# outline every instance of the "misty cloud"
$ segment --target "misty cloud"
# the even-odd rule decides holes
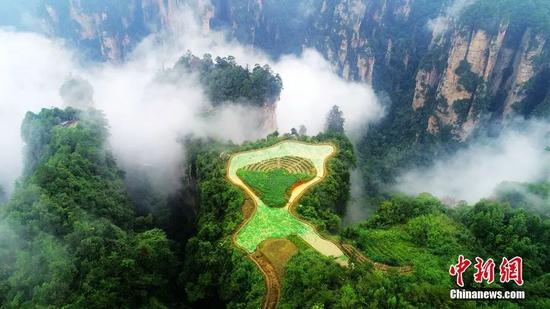
[[[0,132],[0,185],[8,192],[13,191],[13,182],[19,175],[22,169],[22,149],[23,145],[20,135],[20,129],[21,123],[27,111],[39,111],[41,107],[58,106],[62,103],[59,96],[59,87],[65,79],[74,66],[72,62],[72,54],[62,47],[60,42],[54,41],[35,34],[27,33],[19,33],[0,29]]]
[[[550,216],[550,196],[543,196],[528,188],[528,186],[522,183],[512,182],[504,182],[499,185],[495,191],[495,197],[499,200],[522,206],[528,209],[533,210],[546,216]]]
[[[61,85],[59,92],[65,106],[70,106],[81,109],[85,109],[89,108],[93,106],[93,87],[88,81],[78,77],[71,77]]]
[[[104,111],[110,126],[110,143],[119,162],[123,168],[155,171],[156,181],[173,187],[177,185],[184,154],[179,138],[188,134],[229,139],[236,143],[259,138],[270,132],[254,129],[264,116],[261,110],[230,103],[214,110],[194,75],[189,75],[176,84],[158,82],[157,75],[165,68],[171,67],[179,57],[189,50],[198,56],[208,52],[215,56],[233,55],[241,65],[268,64],[283,77],[284,87],[277,111],[277,120],[281,131],[288,131],[293,127],[306,126],[309,134],[315,134],[321,130],[330,107],[335,104],[340,105],[346,118],[346,129],[355,130],[368,122],[380,119],[383,110],[369,85],[346,82],[333,72],[329,63],[313,50],[305,51],[301,57],[287,56],[276,62],[261,52],[226,40],[224,33],[211,31],[205,34],[205,28],[188,6],[179,12],[178,21],[168,33],[154,34],[143,40],[122,64],[84,64],[75,60],[77,53],[55,40],[39,35],[0,29],[0,129],[4,132],[0,137],[0,165],[2,169],[0,184],[10,192],[22,168],[22,142],[20,136],[20,124],[27,111],[37,112],[45,107],[82,104],[78,99],[76,104],[70,100],[84,98],[86,105],[93,99],[93,106]],[[80,81],[78,89],[71,87],[63,92],[65,100],[60,96],[60,87],[72,77]]]
[[[351,184],[350,193],[350,199],[346,207],[346,211],[344,216],[342,220],[343,225],[346,226],[354,224],[362,221],[367,219],[371,214],[375,212],[377,207],[369,203],[363,190],[364,186],[363,176],[360,169],[356,169],[351,172],[350,180]]]
[[[427,24],[428,28],[432,31],[432,35],[434,38],[446,32],[452,21],[456,19],[464,9],[475,2],[475,0],[454,0],[451,5],[445,7],[444,11],[436,18],[429,20]]]
[[[193,15],[193,9],[188,8],[177,12],[178,16],[172,19],[181,21],[171,29],[176,34],[172,47],[165,49],[189,50],[198,56],[207,53],[220,56],[229,55],[234,55],[239,63],[251,66],[257,63],[270,65],[275,72],[281,75],[284,87],[277,109],[277,124],[281,132],[287,132],[302,125],[306,126],[308,134],[313,135],[322,130],[327,115],[332,105],[340,105],[346,119],[346,129],[352,134],[370,122],[379,120],[384,114],[384,109],[369,84],[350,82],[343,79],[334,71],[334,67],[319,53],[312,49],[305,49],[300,56],[292,55],[286,55],[275,61],[265,54],[248,46],[244,46],[235,41],[227,41],[224,33],[220,31],[211,31],[206,35],[197,14]],[[138,47],[137,54],[143,54]]]
[[[276,72],[280,73],[283,79],[284,89],[277,110],[278,125],[281,130],[287,132],[293,127],[297,128],[302,124],[306,126],[308,134],[313,135],[323,130],[328,112],[333,105],[339,105],[344,114],[346,120],[345,129],[352,134],[358,131],[366,124],[380,119],[385,111],[378,101],[371,87],[363,83],[356,83],[345,81],[332,71],[331,66],[320,54],[313,50],[305,50],[301,56],[287,56],[282,58],[280,62],[273,65]]]
[[[129,61],[121,65],[109,64],[99,64],[82,67],[75,61],[74,53],[56,41],[34,34],[0,30],[0,89],[0,127],[3,133],[0,137],[0,164],[2,168],[0,183],[9,193],[13,188],[13,182],[21,174],[23,143],[20,136],[20,127],[26,111],[36,112],[45,107],[68,105],[79,107],[93,99],[93,107],[103,110],[110,124],[110,143],[117,158],[124,168],[135,166],[141,168],[154,167],[155,174],[162,175],[165,184],[178,182],[179,165],[183,158],[183,150],[177,139],[183,135],[212,136],[241,142],[246,138],[257,138],[266,132],[256,132],[252,134],[243,127],[257,117],[258,111],[240,108],[229,105],[217,111],[207,118],[202,115],[212,108],[193,75],[176,84],[157,83],[156,77],[168,56],[160,46],[145,43]],[[77,85],[67,85],[67,80],[73,79],[79,75]],[[173,54],[169,62],[174,63],[178,56]]]
[[[531,181],[550,180],[550,153],[545,150],[545,146],[550,143],[550,123],[533,121],[534,122],[520,121],[520,122],[501,133],[499,137],[494,139],[486,138],[481,138],[471,143],[469,147],[444,160],[437,161],[430,169],[419,169],[408,171],[398,178],[396,189],[409,194],[417,194],[423,192],[429,192],[440,198],[455,201],[464,200],[470,203],[474,203],[483,198],[490,198],[499,184],[505,181],[530,182]]]

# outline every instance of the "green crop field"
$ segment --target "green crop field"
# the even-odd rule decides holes
[[[290,198],[296,198],[325,176],[325,170],[324,165],[335,149],[332,145],[322,144],[312,144],[290,141],[285,141],[270,147],[234,154],[231,159],[228,166],[228,178],[235,184],[246,190],[256,205],[256,211],[248,221],[236,232],[235,243],[251,254],[263,240],[274,238],[285,238],[291,235],[298,237],[325,256],[335,257],[340,263],[347,264],[347,256],[333,243],[323,238],[315,231],[313,227],[295,217],[284,203]],[[294,186],[299,180],[306,185],[298,187]],[[284,207],[269,207],[274,205],[279,205]]]
[[[267,206],[274,207],[284,207],[289,197],[289,189],[298,182],[305,182],[312,179],[314,175],[310,175],[302,173],[291,173],[284,169],[280,168],[277,168],[270,171],[256,171],[241,169],[237,171],[237,175],[250,187]]]
[[[256,248],[263,240],[273,238],[284,238],[292,234],[296,234],[301,236],[307,233],[315,233],[312,228],[312,227],[298,220],[294,217],[284,208],[276,208],[268,207],[263,203],[258,205],[258,208],[254,216],[239,232],[237,236],[238,244],[245,248],[249,252],[253,252]]]
[[[415,246],[411,241],[403,236],[405,234],[400,229],[396,228],[384,230],[371,230],[363,235],[361,246],[367,256],[376,261],[391,265],[406,265],[414,260],[415,257],[422,253],[420,249]]]

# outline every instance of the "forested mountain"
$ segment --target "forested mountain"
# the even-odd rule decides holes
[[[375,90],[389,94],[391,108],[384,120],[359,143],[360,163],[366,173],[377,179],[367,179],[369,188],[379,188],[377,183],[391,181],[401,167],[430,162],[434,155],[453,152],[456,141],[464,141],[477,131],[486,132],[507,119],[517,115],[528,117],[549,117],[550,104],[547,79],[550,26],[550,7],[547,1],[432,1],[410,0],[350,1],[262,1],[254,3],[247,1],[214,1],[215,13],[211,21],[214,28],[229,29],[229,35],[240,41],[260,48],[275,57],[288,53],[298,53],[309,47],[315,48],[331,61],[343,78],[371,83]],[[384,142],[383,151],[377,146]]]
[[[101,307],[123,306],[127,307],[169,304],[176,299],[171,292],[176,279],[172,271],[178,264],[172,249],[172,244],[161,229],[145,229],[137,224],[137,219],[125,188],[123,171],[118,168],[112,155],[106,149],[107,125],[100,111],[91,110],[86,113],[69,108],[65,110],[55,109],[44,109],[39,114],[28,113],[23,123],[22,134],[27,143],[25,173],[9,202],[0,210],[1,234],[0,260],[0,301],[5,308],[52,306]]]
[[[36,91],[40,105],[32,105],[17,129],[22,139],[23,168],[13,191],[0,187],[0,308],[470,308],[550,308],[550,126],[550,2],[545,0],[144,0],[30,0],[0,4],[0,39],[52,40],[77,55],[70,63],[50,52],[45,55],[65,70],[48,74],[53,66],[40,66],[40,58],[29,57],[28,80],[9,88],[11,79],[0,76],[0,93]],[[515,172],[482,199],[448,202],[427,192],[412,197],[395,185],[406,170],[433,166],[447,157],[483,171],[466,175],[473,188],[505,168]],[[353,131],[345,125],[355,111],[341,108],[355,93],[351,87],[380,104],[380,117]],[[291,116],[279,106],[289,85],[294,82],[293,104],[313,107],[291,110],[292,114],[312,114],[325,124],[318,132],[298,122],[287,133],[277,129],[277,117]],[[474,264],[464,272],[464,286],[459,284],[449,268],[459,257],[495,259],[495,281],[474,280]],[[525,299],[455,300],[448,297],[451,289],[526,293]],[[497,143],[506,131],[519,123],[526,132],[534,132],[527,123],[543,129],[526,142],[510,142],[514,151],[504,159],[496,156],[508,149]],[[498,279],[501,258],[522,257],[522,283]],[[0,67],[12,75],[21,72],[13,59],[42,50],[0,49]],[[346,88],[328,110],[301,102],[311,88],[320,102],[333,86]],[[10,107],[36,97],[0,96],[0,120],[11,118]],[[327,83],[308,82],[301,63],[312,60],[315,74],[331,73]],[[255,219],[264,224],[242,237],[254,244],[250,250],[238,243],[239,233]],[[498,144],[488,157],[497,163],[488,167],[478,166],[484,144]],[[455,170],[442,163],[436,167],[454,183]],[[373,210],[347,222],[352,203],[356,211]],[[232,160],[239,155],[249,160],[232,170]],[[133,159],[166,152],[159,161]],[[44,92],[50,78],[66,81]],[[5,36],[28,30],[44,36]],[[538,169],[536,179],[523,170],[526,166]],[[173,171],[176,184],[160,179]],[[470,157],[451,155],[474,148]],[[271,233],[256,243],[249,239],[263,233]],[[242,138],[236,142],[228,132],[235,130]],[[537,149],[525,157],[522,147]],[[297,145],[312,147],[312,156]],[[123,157],[126,151],[144,156]],[[158,143],[130,143],[141,139]],[[527,166],[519,161],[541,161]],[[125,131],[113,140],[115,130]]]
[[[179,59],[172,70],[167,73],[168,76],[173,75],[179,75],[187,73],[198,72],[200,81],[214,106],[227,102],[241,102],[261,107],[274,105],[280,95],[283,86],[281,78],[278,74],[274,74],[268,65],[261,66],[257,63],[251,71],[237,64],[235,58],[232,56],[222,58],[218,57],[214,60],[210,54],[205,54],[201,59],[189,53]]]

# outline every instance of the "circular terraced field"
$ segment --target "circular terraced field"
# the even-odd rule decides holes
[[[242,168],[245,170],[252,171],[267,172],[271,171],[275,169],[283,169],[290,173],[296,174],[297,173],[309,175],[316,175],[317,173],[314,163],[310,159],[294,156],[285,156],[279,157],[272,158],[256,163],[250,164]]]

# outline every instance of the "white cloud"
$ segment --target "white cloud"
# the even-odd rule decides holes
[[[521,122],[522,130],[516,127],[507,129],[496,139],[484,138],[477,140],[468,147],[447,159],[436,162],[430,169],[417,169],[404,173],[398,180],[397,190],[412,194],[417,194],[423,192],[429,192],[442,199],[448,199],[452,201],[465,200],[471,204],[483,198],[488,198],[492,196],[496,187],[502,182],[509,181],[527,182],[541,180],[550,180],[550,153],[544,150],[550,139],[550,124],[546,122]]]
[[[192,9],[185,8],[173,20],[179,21],[169,33],[155,34],[143,40],[123,64],[81,64],[73,59],[76,54],[56,41],[39,35],[0,29],[0,129],[4,132],[0,137],[0,164],[3,168],[0,177],[0,185],[11,191],[14,181],[21,172],[23,144],[20,137],[20,125],[25,113],[29,111],[37,112],[43,107],[60,106],[59,88],[69,76],[78,76],[88,80],[93,87],[95,107],[104,111],[109,122],[111,134],[110,143],[122,167],[149,166],[157,172],[160,182],[177,183],[183,155],[182,145],[177,142],[178,137],[190,133],[201,136],[212,136],[240,142],[257,138],[267,133],[252,129],[250,124],[259,123],[260,110],[229,104],[207,119],[203,115],[211,106],[194,76],[188,76],[175,85],[157,82],[156,75],[164,68],[171,67],[188,49],[198,56],[208,52],[216,56],[234,55],[241,64],[269,63],[283,78],[284,88],[277,112],[278,123],[282,131],[304,124],[311,135],[321,130],[330,107],[335,104],[340,105],[347,120],[346,128],[353,131],[367,122],[381,118],[382,111],[370,86],[345,81],[335,74],[326,60],[314,51],[307,51],[300,57],[288,56],[274,63],[265,54],[234,42],[226,42],[224,33],[212,32],[205,34]]]
[[[383,114],[383,108],[379,103],[371,87],[367,84],[350,82],[344,80],[331,70],[331,66],[318,52],[311,50],[305,50],[303,54],[299,57],[293,55],[284,57],[277,63],[273,65],[275,70],[283,76],[284,88],[277,110],[278,124],[281,131],[289,131],[292,127],[297,128],[302,124],[306,126],[309,134],[315,134],[322,130],[329,110],[334,105],[340,105],[346,119],[345,128],[350,132],[356,132],[368,123],[380,119]]]
[[[21,33],[0,29],[0,133],[0,186],[4,187],[9,193],[13,188],[13,181],[20,173],[22,169],[22,149],[23,145],[20,135],[20,125],[27,111],[39,111],[41,107],[56,106],[61,102],[58,91],[59,86],[73,67],[71,59],[71,53],[62,48],[60,43],[31,33]]]
[[[453,20],[457,18],[464,9],[475,2],[475,0],[454,0],[450,5],[446,6],[442,13],[437,17],[428,21],[427,26],[432,32],[432,36],[437,37],[442,34],[446,32],[449,26]]]

